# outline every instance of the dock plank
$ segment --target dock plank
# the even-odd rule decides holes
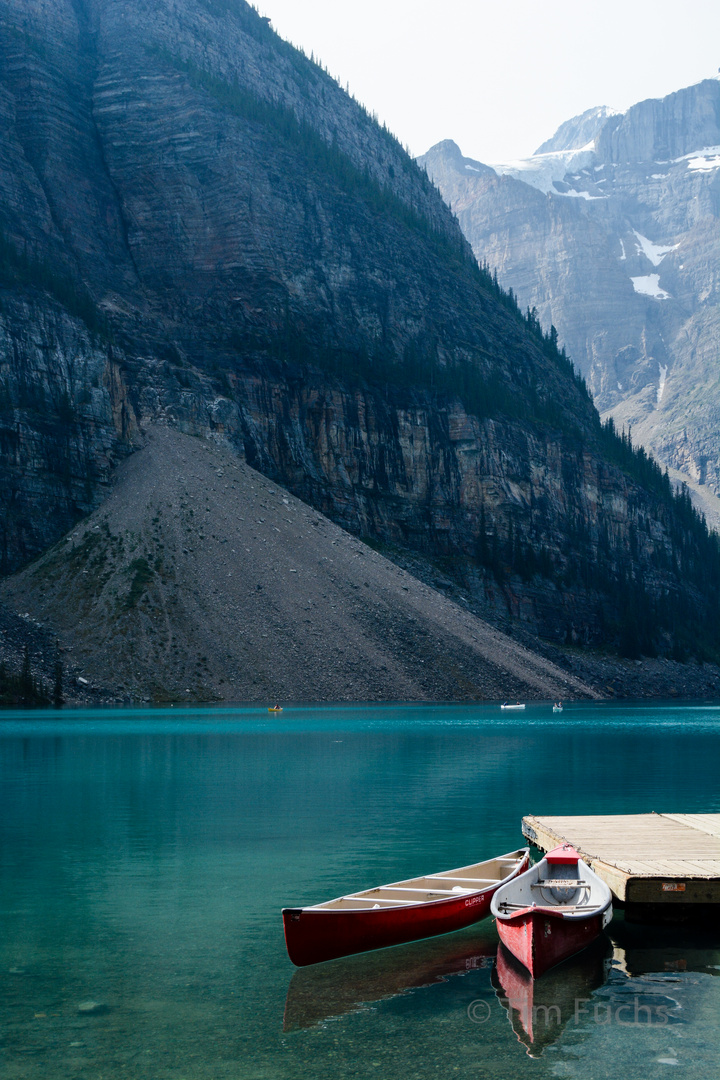
[[[654,813],[637,815],[527,816],[523,818],[523,833],[545,852],[564,842],[570,842],[612,890],[618,900],[636,899],[644,903],[720,903],[720,814],[681,814]],[[670,888],[675,883],[682,887]]]
[[[689,826],[699,831],[708,833],[710,836],[720,837],[720,814],[670,814],[664,813],[662,816],[676,821]]]

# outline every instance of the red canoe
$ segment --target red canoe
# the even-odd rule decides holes
[[[498,889],[492,899],[491,908],[501,940],[511,953],[520,961],[533,977],[538,977],[554,966],[583,949],[596,939],[612,917],[611,890],[583,861],[571,845],[566,844],[555,849],[533,867]]]
[[[404,943],[460,929],[478,921],[488,914],[492,897],[498,888],[524,871],[529,864],[528,848],[472,865],[406,880],[343,896],[311,907],[282,909],[287,952],[295,965],[303,966],[356,953]]]

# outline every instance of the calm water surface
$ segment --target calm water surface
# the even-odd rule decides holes
[[[716,1080],[720,1037],[720,933],[698,928],[663,931],[629,925],[617,913],[607,942],[545,977],[532,989],[497,950],[497,935],[490,919],[458,934],[296,971],[285,954],[280,907],[317,902],[347,891],[492,856],[521,845],[520,822],[524,813],[720,812],[720,708],[709,706],[569,706],[560,718],[538,704],[509,719],[490,706],[303,706],[274,717],[261,709],[133,710],[0,714],[0,1067],[4,1080],[363,1078],[634,1078],[669,1075]],[[91,1015],[77,1012],[84,1001],[105,1007]]]

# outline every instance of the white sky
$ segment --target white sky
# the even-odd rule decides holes
[[[332,74],[385,123],[416,156],[443,138],[454,138],[466,155],[489,163],[529,155],[567,119],[599,104],[621,110],[648,97],[659,97],[717,74],[720,63],[720,0],[611,0],[550,3],[539,0],[366,0],[254,0],[259,12],[270,17],[275,30],[327,66]]]

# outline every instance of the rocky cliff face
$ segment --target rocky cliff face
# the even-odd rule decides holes
[[[612,641],[639,621],[668,649],[677,635],[667,615],[678,595],[691,596],[709,613],[715,587],[713,559],[701,573],[707,539],[650,468],[601,428],[584,389],[555,345],[476,265],[458,226],[426,176],[391,138],[319,68],[282,41],[249,6],[217,0],[6,0],[0,37],[0,388],[4,470],[1,490],[4,573],[35,555],[102,499],[114,465],[143,440],[144,426],[160,419],[187,433],[219,437],[249,462],[352,531],[422,557],[427,574],[451,573],[478,610],[561,641]],[[519,230],[525,184],[480,170],[478,183],[504,184],[517,200]],[[582,199],[565,198],[552,228],[570,231]],[[588,218],[588,245],[602,230]]]
[[[215,441],[183,435],[163,424],[148,430],[146,445],[119,468],[109,499],[29,568],[0,583],[0,600],[21,608],[21,622],[38,637],[49,624],[62,636],[65,695],[102,688],[118,699],[169,701],[208,700],[441,700],[515,695],[542,699],[599,696],[585,683],[489,627],[460,604],[424,584],[253,469]],[[0,664],[12,630],[0,604]],[[38,640],[27,643],[35,659],[41,655]]]
[[[500,280],[515,289],[522,305],[535,306],[544,325],[554,323],[571,357],[586,376],[598,407],[626,427],[666,465],[680,473],[704,496],[705,506],[719,522],[720,464],[717,430],[720,401],[715,370],[720,331],[720,227],[720,81],[711,79],[660,100],[644,101],[620,115],[597,109],[566,123],[530,160],[489,167],[462,157],[458,149],[441,142],[422,159],[453,208],[477,256],[497,269]]]
[[[136,419],[121,368],[106,343],[98,342],[79,319],[73,319],[59,304],[28,291],[0,290],[0,535],[0,570],[4,573],[34,557],[104,499],[113,467],[137,442]]]

